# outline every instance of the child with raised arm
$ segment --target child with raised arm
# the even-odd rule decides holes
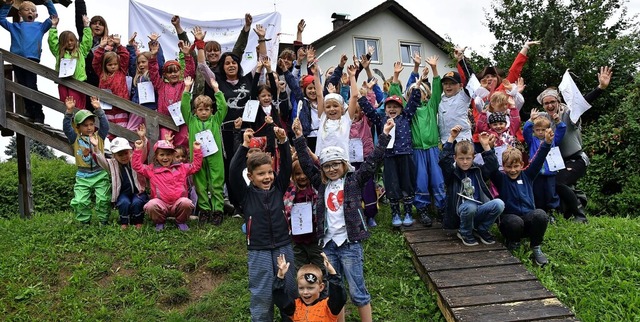
[[[533,261],[540,266],[545,266],[548,262],[547,256],[541,251],[541,246],[548,223],[548,217],[544,210],[536,208],[534,201],[533,182],[541,170],[554,138],[553,130],[549,128],[545,130],[545,140],[540,146],[528,167],[525,170],[521,152],[514,148],[510,148],[502,154],[504,172],[493,169],[490,176],[492,182],[498,189],[500,195],[505,201],[504,212],[499,219],[499,228],[506,241],[508,250],[514,250],[519,247],[520,240],[524,237],[529,237]]]
[[[188,75],[184,80],[184,91],[182,95],[181,112],[188,129],[189,139],[189,144],[193,144],[201,133],[214,139],[213,144],[208,144],[210,148],[217,147],[216,153],[207,153],[203,160],[202,169],[193,176],[194,183],[198,197],[197,208],[201,221],[207,221],[219,226],[223,219],[224,195],[224,166],[221,134],[219,129],[227,113],[227,106],[223,93],[219,91],[217,82],[211,78],[210,82],[215,93],[217,112],[212,114],[213,102],[209,96],[200,95],[194,99],[195,115],[191,110],[191,88],[194,82]]]
[[[18,14],[23,21],[12,23],[7,20],[7,16],[13,5],[14,0],[5,0],[3,5],[0,9],[0,26],[9,31],[11,38],[10,52],[26,58],[38,63],[40,62],[42,45],[42,38],[52,25],[51,18],[47,18],[44,22],[37,22],[34,20],[38,17],[36,5],[30,1],[23,1],[18,8]],[[37,91],[37,74],[14,65],[14,70],[16,81],[20,84]],[[42,105],[29,99],[25,99],[25,116],[36,123],[44,123],[44,114],[42,110]],[[52,0],[48,0],[44,2],[50,17],[57,16]]]
[[[294,141],[295,148],[302,168],[313,186],[317,189],[319,198],[315,207],[319,218],[317,232],[323,246],[323,250],[331,263],[343,277],[349,281],[349,291],[352,302],[357,306],[361,321],[372,321],[371,303],[371,297],[366,288],[364,277],[364,259],[362,242],[368,238],[370,233],[362,213],[362,189],[365,184],[375,173],[376,169],[384,159],[385,150],[391,139],[389,133],[395,125],[393,118],[389,118],[384,125],[384,133],[379,136],[378,144],[374,150],[365,160],[357,171],[348,163],[348,157],[347,152],[338,147],[329,146],[322,150],[320,156],[320,169],[316,166],[308,152],[300,120],[294,120],[292,129],[296,137]]]
[[[394,119],[395,127],[393,137],[393,143],[386,149],[383,174],[386,193],[389,200],[392,214],[392,225],[396,227],[413,225],[412,209],[415,192],[416,169],[413,157],[413,153],[411,123],[417,108],[420,104],[421,94],[419,89],[415,88],[411,92],[410,98],[405,108],[401,97],[394,95],[387,98],[384,105],[385,115],[381,116],[377,113],[366,97],[360,97],[358,102],[369,119],[380,127],[389,119]],[[403,69],[402,62],[395,62],[394,67],[393,83],[398,83],[398,76]],[[401,200],[404,206],[404,218],[401,219],[400,204]]]
[[[239,199],[245,218],[248,258],[249,290],[251,294],[250,307],[252,321],[273,321],[273,305],[272,288],[273,280],[269,276],[276,276],[277,256],[284,254],[286,261],[292,261],[294,257],[291,242],[290,230],[284,211],[283,196],[289,184],[291,172],[291,154],[285,130],[280,128],[274,128],[280,151],[280,171],[276,176],[273,169],[271,157],[263,152],[255,152],[247,159],[247,154],[254,131],[250,129],[245,130],[242,143],[231,160],[229,185]],[[296,296],[295,279],[293,272],[289,271],[285,276],[286,291],[292,298]],[[250,184],[246,185],[241,171],[246,166]],[[281,311],[284,321],[289,320]]]
[[[128,100],[129,96],[126,79],[129,61],[129,54],[125,47],[120,44],[120,35],[110,35],[112,36],[102,38],[97,49],[95,50],[92,64],[95,71],[99,78],[99,88],[109,91],[115,95]],[[129,114],[125,111],[113,105],[110,110],[105,112],[109,121],[126,128],[129,118]],[[109,43],[113,44],[114,51],[105,51]]]
[[[86,15],[82,17],[84,26],[83,33],[81,36],[82,42],[79,42],[75,34],[70,31],[63,31],[58,38],[57,26],[60,19],[56,16],[52,17],[52,26],[50,30],[48,39],[49,47],[56,60],[56,70],[59,71],[62,59],[75,61],[75,70],[71,78],[84,82],[87,78],[85,66],[85,60],[88,54],[91,50],[91,30],[89,27],[89,19]],[[58,88],[60,100],[64,100],[68,96],[74,97],[76,103],[76,107],[80,109],[85,109],[86,103],[86,95],[75,90],[60,84]]]
[[[289,297],[284,291],[284,277],[289,268],[290,264],[281,253],[278,257],[278,272],[274,284],[273,294],[276,305],[281,310],[295,322],[313,321],[322,322],[333,322],[338,320],[338,316],[346,302],[346,293],[343,287],[342,279],[331,264],[325,254],[321,253],[326,271],[328,272],[327,281],[329,282],[327,295],[323,296],[321,292],[325,289],[325,285],[321,268],[313,264],[307,264],[299,268],[297,272],[297,283],[299,296],[295,298]]]
[[[549,214],[551,210],[557,210],[560,205],[560,200],[556,190],[556,179],[557,171],[550,170],[548,162],[544,161],[544,166],[539,174],[533,182],[533,188],[536,208],[543,209]],[[523,135],[529,149],[529,155],[533,156],[545,139],[545,133],[547,129],[551,128],[551,122],[548,118],[538,115],[538,109],[531,109],[530,118],[525,124],[523,130]],[[566,124],[560,119],[560,114],[557,113],[553,115],[555,124],[554,139],[550,148],[558,147],[566,132],[567,128]]]
[[[495,141],[495,137],[483,132],[479,137],[483,148],[482,156],[484,164],[480,165],[474,164],[474,144],[467,139],[456,143],[454,148],[454,142],[463,128],[459,124],[451,129],[450,134],[441,152],[439,164],[442,169],[447,189],[447,211],[443,219],[443,229],[458,229],[457,235],[467,247],[479,245],[474,235],[475,233],[485,245],[494,244],[495,240],[489,231],[496,219],[502,212],[505,207],[504,202],[499,199],[492,199],[491,195],[485,181],[492,172],[498,171],[498,162],[495,154],[491,146]]]
[[[141,229],[144,218],[144,212],[143,208],[149,198],[146,192],[147,183],[145,178],[133,170],[131,165],[132,149],[130,144],[127,139],[120,137],[116,137],[111,142],[111,151],[113,158],[106,159],[103,153],[97,148],[94,154],[99,165],[111,175],[111,202],[115,204],[119,214],[119,222],[122,229],[126,229],[130,225],[135,225],[136,229]],[[138,128],[137,134],[144,144],[142,151],[142,159],[147,159],[147,148],[146,129],[143,123]],[[96,148],[99,143],[97,139],[92,137],[91,142]]]
[[[186,222],[195,207],[188,197],[187,177],[199,171],[202,163],[202,154],[199,141],[193,142],[193,163],[174,162],[175,149],[172,144],[165,140],[159,140],[153,145],[154,157],[154,164],[144,165],[142,156],[144,144],[143,140],[136,140],[135,145],[135,150],[133,154],[132,167],[136,172],[148,179],[151,193],[151,199],[143,208],[155,224],[156,231],[162,231],[165,227],[166,217],[174,216],[179,230],[184,231],[190,230]]]
[[[104,142],[109,130],[109,123],[100,105],[98,98],[92,96],[91,103],[95,110],[95,115],[87,110],[80,110],[73,116],[75,101],[73,97],[68,97],[65,101],[66,111],[63,121],[63,130],[72,147],[78,171],[76,173],[76,182],[74,186],[74,197],[71,201],[71,206],[76,214],[76,220],[84,224],[89,224],[92,216],[91,201],[91,193],[95,193],[95,211],[101,224],[107,225],[110,211],[109,197],[110,191],[109,174],[97,164],[93,157],[96,150],[103,152],[104,148]],[[96,140],[94,145],[91,141],[91,137]],[[96,119],[99,120],[99,126],[96,126]]]
[[[443,218],[445,212],[446,198],[444,179],[441,169],[438,165],[440,135],[438,127],[438,107],[442,99],[442,84],[437,68],[438,56],[430,56],[426,61],[433,73],[433,82],[431,90],[431,97],[427,98],[424,93],[421,99],[421,104],[417,109],[411,124],[414,161],[416,165],[416,190],[415,197],[413,202],[420,217],[420,221],[423,225],[428,227],[432,225],[432,220],[429,214],[429,207],[433,196],[438,215]],[[414,58],[415,65],[414,72],[410,77],[410,82],[416,82],[411,86],[428,89],[421,80],[426,79],[429,70],[425,67],[422,78],[417,73],[417,69],[420,63],[420,57],[416,54]],[[407,85],[408,91],[411,87]]]

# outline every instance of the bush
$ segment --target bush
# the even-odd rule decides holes
[[[58,211],[68,211],[71,209],[69,204],[74,195],[73,188],[75,181],[76,166],[59,159],[46,160],[32,155],[31,162],[32,187],[34,202],[34,206],[35,212],[51,213]],[[19,214],[18,191],[18,168],[16,160],[0,163],[0,216],[6,216]]]
[[[587,175],[580,183],[587,193],[590,199],[588,207],[591,213],[614,215],[620,214],[638,216],[637,210],[640,205],[640,164],[638,156],[640,149],[640,97],[640,74],[635,77],[635,83],[625,88],[621,88],[613,91],[611,95],[618,95],[623,98],[619,107],[611,107],[612,111],[600,117],[598,121],[585,127],[583,134],[584,141],[583,146],[591,159],[591,164],[588,169]]]

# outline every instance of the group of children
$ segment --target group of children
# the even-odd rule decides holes
[[[529,47],[537,42],[526,42],[504,81],[495,67],[485,68],[478,76],[481,85],[470,92],[466,86],[474,74],[461,49],[455,49],[459,72],[438,73],[438,56],[429,57],[420,75],[420,54],[413,55],[414,67],[403,93],[400,77],[404,64],[396,62],[393,75],[381,88],[370,70],[371,51],[348,66],[346,54],[324,80],[312,47],[282,52],[273,72],[268,58],[260,58],[256,68],[244,76],[235,53],[220,54],[217,43],[203,41],[207,33],[197,27],[192,31],[195,40],[192,48],[181,39],[179,60],[164,61],[157,34],[150,35],[149,52],[137,52],[134,35],[125,49],[118,35],[109,35],[103,17],[88,19],[84,8],[80,41],[70,30],[57,34],[58,19],[51,0],[46,2],[51,18],[35,24],[35,4],[25,1],[20,6],[21,23],[7,23],[8,0],[0,11],[0,24],[12,34],[12,51],[38,62],[41,54],[30,51],[49,28],[49,46],[57,59],[56,68],[71,63],[75,68],[72,77],[83,82],[96,74],[96,86],[165,114],[177,106],[185,123],[175,132],[163,128],[161,138],[153,146],[153,162],[146,164],[149,147],[144,121],[112,105],[106,112],[97,97],[90,97],[91,113],[85,95],[60,85],[60,97],[67,106],[63,126],[78,166],[72,204],[79,222],[90,223],[90,195],[96,193],[95,211],[101,223],[107,224],[112,202],[118,210],[122,227],[142,227],[145,212],[161,231],[170,215],[180,230],[188,230],[187,221],[194,212],[203,221],[221,224],[225,189],[243,215],[248,252],[252,320],[273,320],[273,303],[279,306],[284,319],[302,320],[311,314],[321,321],[343,320],[344,292],[341,279],[348,281],[349,294],[363,321],[371,321],[371,297],[365,285],[362,242],[369,237],[378,210],[375,177],[380,167],[394,227],[414,225],[414,205],[422,225],[432,226],[432,212],[468,246],[496,243],[490,229],[496,221],[509,249],[517,249],[522,238],[529,238],[534,261],[542,266],[549,262],[540,248],[549,221],[548,212],[559,207],[554,172],[545,161],[548,153],[561,142],[567,127],[558,114],[532,112],[521,131],[520,111],[524,84],[519,76]],[[238,115],[240,96],[232,96],[248,88],[259,106],[255,122],[242,131],[243,121]],[[139,139],[132,146],[124,137],[111,138],[111,158],[105,157],[104,148],[110,122],[137,132]],[[237,146],[228,149],[226,124],[232,122]],[[28,107],[27,116],[38,122],[45,121],[37,107]],[[30,84],[29,72],[16,70],[19,82]],[[187,37],[175,16],[171,21],[182,38]],[[249,14],[240,37],[246,37],[252,22]],[[368,79],[358,88],[358,75],[365,70]],[[195,186],[196,197],[189,198],[189,181]],[[258,26],[255,31],[264,44],[264,30]],[[298,44],[305,23],[298,25]],[[305,58],[308,75],[301,75]],[[133,80],[130,88],[125,81],[128,74]],[[293,260],[297,273],[288,269]]]

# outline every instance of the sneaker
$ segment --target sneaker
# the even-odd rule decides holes
[[[438,208],[437,210],[436,221],[441,223],[446,215],[446,209],[444,208]]]
[[[189,218],[190,221],[195,221],[199,220],[199,217],[195,215],[190,215]]]
[[[541,250],[540,246],[536,246],[532,248],[532,253],[531,257],[532,259],[538,266],[543,267],[547,264],[548,264],[548,260],[546,256]]]
[[[394,214],[392,218],[392,226],[395,227],[400,227],[402,224],[402,220],[400,218],[399,214]]]
[[[377,227],[377,224],[374,218],[373,217],[369,217],[367,220],[367,225],[372,228],[375,227]]]
[[[189,229],[188,225],[184,223],[179,223],[181,224],[177,224],[178,229],[181,231],[188,231]]]
[[[121,227],[122,230],[126,230],[128,227],[128,225],[126,224],[122,224]]]
[[[210,216],[208,221],[214,225],[218,226],[222,224],[223,220],[223,213],[219,211],[215,211],[210,213]]]
[[[588,223],[588,219],[583,215],[574,215],[574,217],[572,219],[574,222],[587,224]]]
[[[247,234],[246,227],[246,223],[243,223],[241,227],[242,232],[246,235]]]
[[[234,213],[232,217],[234,218],[238,218],[242,219],[243,217],[243,215],[239,207],[234,209]]]
[[[414,221],[411,214],[407,213],[404,218],[402,222],[402,225],[406,227],[409,227],[413,225]]]
[[[508,250],[512,252],[518,249],[521,245],[519,241],[507,241],[506,247]]]
[[[155,226],[155,230],[159,232],[160,231],[164,230],[164,227],[165,225],[161,223],[160,224],[156,224]]]
[[[478,243],[474,236],[472,234],[468,235],[464,235],[459,232],[457,232],[457,237],[462,241],[464,245],[469,246],[474,246],[478,245]]]
[[[432,219],[431,218],[428,213],[428,211],[425,207],[425,209],[421,209],[418,211],[420,215],[421,218],[420,219],[421,224],[426,227],[431,227],[433,223]]]
[[[141,229],[143,225],[141,224],[135,224],[135,228],[138,230],[140,230]]]
[[[495,239],[493,235],[488,231],[474,231],[475,235],[475,236],[479,237],[480,241],[484,244],[486,245],[490,245],[495,244]]]
[[[225,199],[224,201],[223,210],[224,214],[228,216],[231,216],[235,214],[236,208],[230,203],[228,199]]]

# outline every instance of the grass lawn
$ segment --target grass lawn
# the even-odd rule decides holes
[[[32,320],[191,321],[249,321],[249,297],[247,277],[245,239],[239,228],[241,220],[228,218],[221,227],[192,227],[191,231],[183,234],[172,226],[157,234],[149,223],[140,232],[133,229],[123,231],[115,224],[105,227],[94,226],[80,227],[68,212],[36,216],[28,221],[14,218],[0,220],[0,317],[14,321]],[[543,269],[531,266],[527,247],[515,253],[535,275],[584,321],[640,321],[640,220],[624,218],[591,218],[589,225],[579,225],[562,220],[549,228],[543,250],[548,254],[552,263]],[[391,230],[387,208],[383,208],[373,235],[365,244],[365,274],[376,321],[444,321],[433,297],[414,271],[408,250],[400,233]],[[357,321],[357,309],[351,304],[347,305],[347,321]]]

